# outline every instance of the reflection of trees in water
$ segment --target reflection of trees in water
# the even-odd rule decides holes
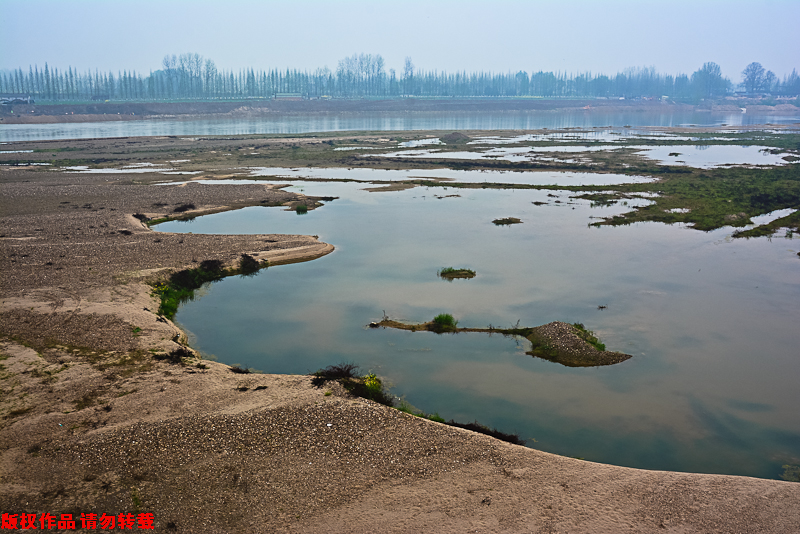
[[[706,150],[712,145],[695,145],[694,147],[695,149],[701,151]]]

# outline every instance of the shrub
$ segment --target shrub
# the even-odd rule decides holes
[[[186,203],[178,206],[173,209],[174,214],[175,213],[182,213],[191,210],[196,209],[196,206],[192,203]]]
[[[223,261],[214,259],[216,260],[204,260],[200,265],[200,269],[210,272],[221,272],[224,267]]]
[[[429,420],[440,423],[445,423],[446,425],[446,420],[439,415],[437,411],[432,414],[427,414],[425,417]]]
[[[370,398],[377,396],[383,392],[383,385],[381,380],[373,373],[369,373],[363,377],[363,382],[367,392]]]
[[[783,480],[793,482],[800,482],[800,465],[787,464],[782,466],[784,472],[780,476]]]
[[[297,206],[296,206],[295,210],[297,214],[305,214],[308,212],[308,208],[306,205],[302,204]]]
[[[387,392],[381,379],[372,372],[359,377],[359,367],[352,363],[342,363],[337,365],[332,365],[313,373],[312,384],[316,387],[322,387],[327,381],[332,380],[338,381],[347,391],[354,395],[371,400],[389,406],[394,406],[394,397]]]
[[[433,322],[437,325],[442,327],[446,327],[455,328],[458,322],[454,318],[451,314],[446,313],[442,313],[433,318]]]
[[[204,283],[218,280],[226,274],[223,264],[220,260],[204,260],[198,268],[179,271],[172,274],[168,282],[154,285],[153,291],[161,300],[158,313],[172,320],[177,311],[179,304],[193,298],[194,290],[200,288]]]
[[[354,378],[358,377],[359,368],[356,364],[350,363],[341,363],[337,365],[331,365],[314,373],[314,376],[326,379]]]
[[[245,275],[249,274],[253,274],[258,271],[261,265],[256,259],[251,256],[247,254],[242,254],[239,261],[239,269],[240,273]]]
[[[167,361],[173,364],[182,364],[184,358],[190,358],[194,356],[193,353],[184,347],[179,347],[170,352],[158,352],[153,354],[153,358],[157,360]]]

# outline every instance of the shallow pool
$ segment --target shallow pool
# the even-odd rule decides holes
[[[591,218],[625,211],[630,206],[592,207],[587,201],[571,200],[565,191],[417,189],[377,193],[364,192],[362,183],[299,183],[306,194],[341,197],[303,216],[280,208],[255,207],[159,225],[159,231],[206,233],[309,233],[337,247],[331,255],[306,263],[269,268],[250,278],[232,277],[208,286],[179,310],[176,321],[190,333],[192,345],[209,356],[272,373],[308,373],[333,363],[351,361],[388,379],[396,393],[418,408],[462,421],[475,421],[519,434],[534,448],[595,461],[645,468],[776,477],[782,464],[800,463],[800,371],[798,318],[800,314],[800,239],[731,240],[729,228],[706,233],[679,226],[644,223],[623,227],[590,228]],[[525,355],[527,341],[482,334],[441,335],[365,328],[385,313],[392,318],[423,322],[442,312],[452,313],[462,326],[535,326],[555,320],[584,323],[610,348],[634,355],[622,364],[596,368],[570,368]],[[472,280],[442,281],[435,272],[447,266],[471,268],[478,273]],[[494,226],[492,219],[518,216],[524,223],[506,227]]]

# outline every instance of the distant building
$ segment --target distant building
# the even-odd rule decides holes
[[[275,100],[283,100],[296,101],[303,100],[303,96],[302,93],[276,93],[274,97]]]
[[[25,93],[0,93],[0,105],[19,104],[25,103],[26,104],[31,104],[35,103],[32,95]]]

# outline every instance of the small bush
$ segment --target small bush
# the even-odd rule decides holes
[[[172,320],[177,311],[179,304],[193,298],[194,290],[200,288],[204,283],[219,280],[226,274],[223,264],[220,260],[204,260],[198,268],[182,270],[172,274],[168,282],[155,284],[153,291],[161,300],[158,313]]]
[[[224,270],[224,265],[222,261],[214,259],[216,260],[204,260],[200,265],[200,269],[212,273],[220,272]]]
[[[446,313],[442,313],[433,318],[433,322],[437,325],[442,327],[446,327],[455,328],[458,322],[454,318],[451,314]]]
[[[133,214],[133,218],[134,217],[142,222],[146,222],[148,219],[149,218],[145,215],[141,213],[137,213]]]
[[[260,263],[256,259],[251,256],[247,254],[242,254],[239,261],[239,270],[241,274],[253,274],[257,272],[260,267]]]
[[[238,365],[235,365],[230,367],[230,371],[237,374],[250,374],[251,370],[247,367],[243,368]]]
[[[297,214],[306,214],[308,211],[308,207],[305,205],[301,204],[296,207],[295,210]]]
[[[174,350],[170,352],[158,352],[153,354],[153,358],[157,360],[166,361],[173,364],[180,364],[183,362],[183,358],[189,358],[193,356],[192,352],[184,347],[179,347]]]
[[[381,380],[373,373],[369,373],[363,377],[363,382],[367,392],[368,392],[370,398],[377,396],[383,392],[383,385]]]
[[[385,390],[382,380],[372,372],[359,377],[359,367],[351,363],[342,363],[337,365],[332,365],[313,373],[312,384],[316,387],[322,387],[327,381],[332,380],[338,381],[348,392],[356,396],[368,399],[389,406],[394,406],[394,397]]]
[[[336,380],[344,378],[353,379],[359,377],[359,367],[352,363],[341,363],[337,365],[331,365],[314,373],[313,374],[312,384],[317,387],[322,386],[327,380]]]
[[[446,425],[446,420],[439,415],[437,411],[432,414],[427,414],[425,417],[429,420],[440,423],[445,423]]]
[[[800,465],[787,464],[782,466],[784,472],[780,476],[780,478],[786,481],[795,482],[800,482]]]
[[[173,209],[174,214],[175,213],[182,213],[187,211],[196,209],[196,206],[192,203],[186,203],[178,206]]]

